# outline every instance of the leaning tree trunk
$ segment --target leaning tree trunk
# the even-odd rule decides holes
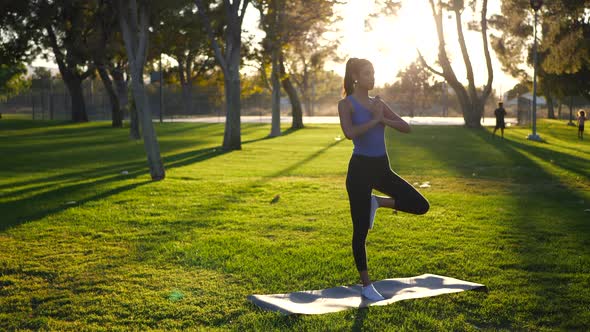
[[[130,125],[129,138],[132,140],[139,140],[141,137],[139,123],[139,119],[137,110],[134,98],[131,98],[129,104],[128,102],[129,108],[129,115]]]
[[[151,176],[153,180],[163,180],[165,176],[164,167],[160,155],[160,151],[152,119],[149,101],[148,100],[143,80],[132,79],[132,87],[134,99],[137,103],[139,119],[144,142],[144,146],[150,167]],[[135,77],[142,77],[142,70],[136,67],[136,73]]]
[[[112,127],[117,128],[122,128],[123,124],[123,115],[120,106],[119,102],[118,97],[114,89],[113,84],[106,69],[105,68],[104,64],[97,64],[97,69],[101,78],[103,85],[109,96],[111,106],[112,114]]]
[[[301,102],[294,86],[286,72],[284,64],[283,58],[281,57],[280,65],[283,89],[285,90],[289,98],[292,109],[292,124],[291,129],[299,129],[304,128],[302,117],[303,115]]]
[[[153,124],[151,111],[143,81],[143,68],[145,64],[147,54],[149,17],[147,3],[142,2],[118,0],[116,4],[118,8],[119,22],[121,28],[127,54],[132,80],[132,90],[133,98],[137,107],[146,154],[152,180],[156,181],[165,179],[165,172],[156,135]]]

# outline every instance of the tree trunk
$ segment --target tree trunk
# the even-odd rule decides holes
[[[227,22],[224,39],[225,41],[225,56],[214,35],[213,30],[207,8],[202,0],[195,0],[199,13],[207,31],[209,39],[214,49],[216,60],[222,68],[224,76],[226,99],[226,123],[223,146],[224,150],[241,150],[241,143],[240,114],[241,110],[240,99],[241,89],[239,72],[241,59],[241,35],[243,19],[250,0],[235,0],[231,5],[229,1],[224,1],[225,10]],[[240,10],[240,3],[242,7]]]
[[[113,78],[113,81],[117,95],[120,107],[123,112],[128,106],[128,92],[127,83],[125,80],[124,73],[122,68],[113,68],[110,73]],[[122,117],[124,117],[123,115],[122,113]]]
[[[271,127],[271,131],[268,137],[275,137],[281,135],[280,122],[280,91],[281,87],[279,77],[279,68],[278,49],[277,45],[274,44],[272,54],[272,72],[271,76],[272,92],[272,104]]]
[[[484,105],[481,103],[476,101],[475,103],[467,102],[463,105],[461,104],[462,109],[467,110],[464,114],[464,119],[466,127],[471,128],[481,128],[481,120],[484,108]]]
[[[282,85],[288,96],[291,104],[292,112],[292,124],[291,129],[299,129],[304,128],[302,117],[303,116],[302,107],[299,97],[295,88],[286,72],[282,56],[281,59],[280,64],[282,80]]]
[[[144,147],[146,152],[152,180],[163,180],[165,176],[164,166],[160,156],[160,150],[153,124],[149,101],[148,100],[143,80],[137,79],[133,79],[132,84],[134,100],[137,100],[138,112],[144,144]],[[135,77],[142,77],[141,69],[136,69],[136,73]]]
[[[553,101],[554,101],[551,94],[547,93],[546,95],[548,110],[548,119],[555,119],[554,105]]]
[[[182,100],[182,105],[184,114],[188,115],[192,113],[193,106],[192,103],[192,83],[190,65],[190,59],[183,54],[175,56],[178,62],[178,73],[180,81],[181,86]]]
[[[112,127],[117,128],[122,128],[123,122],[123,117],[119,102],[118,97],[113,87],[113,84],[105,67],[103,64],[97,64],[97,69],[101,78],[103,85],[109,96],[111,106],[112,114]]]
[[[558,101],[558,119],[562,119],[562,103],[560,98]]]
[[[130,139],[135,140],[139,140],[141,137],[139,123],[139,119],[137,110],[134,98],[131,98],[130,102],[129,103],[129,110],[130,130],[129,135]]]
[[[71,98],[71,120],[77,123],[88,122],[88,118],[85,106],[85,102],[83,94],[82,83],[80,79],[73,75],[68,74],[64,75],[62,72],[62,76],[67,87]]]
[[[241,86],[240,85],[239,73],[236,69],[233,74],[227,79],[225,79],[226,107],[226,119],[223,146],[224,150],[241,150],[241,142],[240,95]]]
[[[184,114],[189,115],[193,114],[193,108],[192,87],[192,82],[188,81],[183,84],[182,85],[182,92],[183,108]]]
[[[67,62],[58,45],[56,36],[52,26],[49,23],[45,28],[61,75],[68,90],[71,98],[71,117],[73,122],[88,122],[88,118],[86,110],[82,87],[82,81],[89,76],[92,70],[89,68],[82,76],[77,73],[76,65],[72,65]]]
[[[127,54],[132,80],[132,94],[136,105],[148,163],[152,180],[156,181],[165,179],[165,172],[156,135],[153,124],[151,111],[143,81],[143,68],[145,64],[147,54],[149,13],[145,3],[139,3],[134,0],[127,2],[120,0],[115,2],[118,8],[119,22],[121,28]]]

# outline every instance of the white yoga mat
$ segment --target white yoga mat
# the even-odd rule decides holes
[[[386,305],[403,300],[428,297],[474,289],[485,290],[485,285],[432,274],[424,274],[419,276],[408,278],[387,279],[374,282],[375,288],[384,296],[386,300],[375,302],[362,298],[360,285],[342,286],[328,289],[305,291],[283,294],[261,295],[248,295],[248,300],[265,310],[276,311],[286,314],[321,314],[335,312],[349,309],[380,305]]]

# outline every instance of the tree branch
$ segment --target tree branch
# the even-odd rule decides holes
[[[250,1],[251,0],[244,0],[243,6],[242,7],[241,12],[239,16],[239,23],[240,27],[242,26],[244,15],[245,17],[245,12],[248,5]]]
[[[469,56],[466,46],[465,40],[462,28],[461,12],[459,7],[454,9],[455,14],[455,18],[459,44],[461,49],[462,56],[464,61],[468,81],[469,93],[473,99],[477,98],[477,94],[474,81],[474,77],[472,65]]]
[[[147,53],[149,38],[147,34],[148,32],[149,21],[147,4],[141,4],[139,8],[139,35],[138,46],[137,61],[141,61],[141,65],[145,64],[147,59]],[[135,15],[136,11],[132,14]]]
[[[195,0],[195,3],[198,9],[198,12],[204,24],[209,38],[211,42],[217,59],[224,73],[228,73],[228,67],[220,48],[215,38],[213,33],[211,21],[210,21],[209,17],[205,11],[205,7],[203,4],[202,0]]]
[[[423,56],[419,50],[417,48],[417,53],[418,51],[420,61],[422,64],[424,66],[430,71],[435,74],[440,76],[446,79],[445,74],[441,72],[436,70],[432,67],[427,64]]]
[[[61,52],[57,43],[57,38],[51,24],[47,24],[45,28],[46,28],[49,39],[50,44],[54,52],[55,57],[58,65],[60,67],[62,71],[66,71],[66,65],[65,63],[63,54]]]
[[[482,16],[481,20],[482,30],[482,35],[484,46],[484,54],[486,59],[486,63],[488,75],[488,79],[485,87],[483,93],[482,98],[484,99],[488,97],[491,92],[493,79],[494,78],[493,73],[492,63],[490,54],[487,36],[487,0],[483,0],[482,9]]]

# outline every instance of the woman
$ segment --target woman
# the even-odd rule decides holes
[[[352,58],[347,61],[344,82],[344,92],[346,97],[339,101],[338,108],[341,127],[346,138],[353,140],[354,147],[352,156],[349,163],[346,184],[350,205],[353,227],[352,245],[354,260],[362,282],[362,295],[372,301],[384,300],[383,296],[374,288],[368,274],[365,244],[369,229],[372,229],[377,208],[383,207],[416,214],[425,214],[429,209],[429,202],[408,183],[391,170],[385,146],[384,133],[385,125],[404,133],[409,133],[411,128],[403,119],[394,112],[378,97],[370,98],[367,92],[374,88],[374,70],[370,61],[363,59]],[[389,197],[371,195],[373,188],[389,196]]]

